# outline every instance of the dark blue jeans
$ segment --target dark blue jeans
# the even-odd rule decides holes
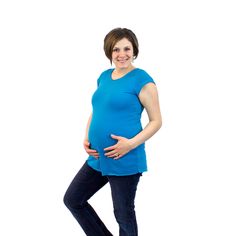
[[[137,186],[141,173],[127,176],[102,176],[100,172],[93,169],[85,162],[85,163],[74,178],[66,191],[64,198],[64,203],[73,215],[83,229],[87,236],[112,236],[111,232],[106,227],[102,221],[88,202],[89,199],[100,189],[107,183],[109,182],[111,189],[114,211],[116,220],[119,225],[119,236],[137,236],[138,234],[134,203]]]

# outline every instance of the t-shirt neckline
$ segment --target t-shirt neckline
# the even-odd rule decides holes
[[[116,68],[112,68],[110,71],[110,77],[109,75],[110,80],[115,81],[121,80],[129,75],[129,74],[138,69],[139,68],[135,68],[128,72],[124,75],[121,77],[117,79],[112,79],[112,73],[115,69]]]

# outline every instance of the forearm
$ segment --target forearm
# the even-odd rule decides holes
[[[85,137],[85,138],[83,139],[88,140],[88,134],[91,121],[92,117],[92,112],[90,115],[86,126]]]
[[[133,149],[137,147],[138,146],[143,143],[154,135],[161,127],[161,122],[157,121],[150,121],[142,131],[132,138],[130,139],[131,145]]]

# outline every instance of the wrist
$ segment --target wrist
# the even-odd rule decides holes
[[[132,139],[129,139],[129,141],[131,149],[135,149],[138,145],[134,138],[130,138]]]

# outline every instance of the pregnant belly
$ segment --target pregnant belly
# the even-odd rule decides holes
[[[127,138],[132,138],[142,130],[141,124],[128,124],[125,122],[117,124],[118,123],[112,122],[114,124],[112,124],[105,122],[99,123],[91,121],[88,136],[91,146],[91,148],[96,150],[100,153],[104,153],[103,149],[109,146],[111,146],[117,143],[117,139],[115,139],[111,138],[111,134],[124,137]]]

